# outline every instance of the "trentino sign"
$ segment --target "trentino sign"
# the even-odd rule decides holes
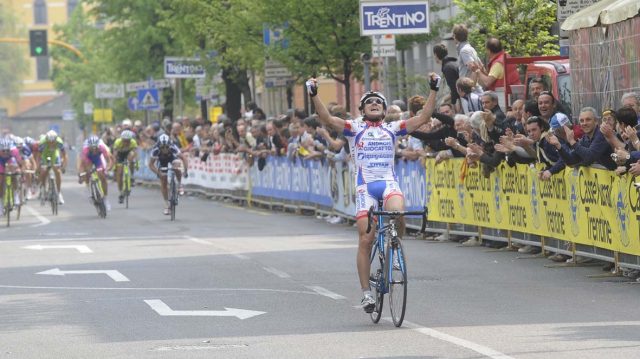
[[[199,58],[164,57],[164,78],[203,78],[207,75],[204,67],[201,63]]]
[[[371,1],[361,0],[360,5],[360,30],[362,36],[367,36],[383,34],[411,34],[430,33],[429,16],[429,8],[428,1],[395,1],[391,0],[383,1]]]

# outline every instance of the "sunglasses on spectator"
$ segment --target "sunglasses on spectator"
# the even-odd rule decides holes
[[[383,104],[383,100],[378,98],[370,98],[365,101],[365,104],[373,104],[373,103],[381,105]]]

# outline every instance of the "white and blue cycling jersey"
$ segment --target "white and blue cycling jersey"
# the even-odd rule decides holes
[[[349,142],[352,157],[354,161],[356,170],[356,184],[360,185],[376,181],[397,180],[396,174],[394,168],[395,144],[397,136],[403,136],[407,134],[406,125],[406,121],[395,121],[390,123],[365,121],[359,120],[346,120],[343,133]]]
[[[357,120],[353,121],[345,121],[344,136],[348,139],[356,170],[355,176],[356,190],[356,219],[365,217],[370,207],[378,208],[379,201],[385,201],[389,198],[396,195],[403,196],[397,182],[397,178],[394,167],[395,143],[398,136],[403,136],[407,134],[406,121],[397,121],[389,123]]]

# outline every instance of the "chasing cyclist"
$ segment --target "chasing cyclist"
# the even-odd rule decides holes
[[[61,190],[61,174],[65,172],[68,159],[63,140],[60,138],[54,130],[49,130],[40,140],[38,149],[40,156],[37,160],[37,165],[41,168],[39,181],[42,189],[44,188],[48,174],[48,168],[47,158],[52,159],[50,164],[55,174],[55,180],[59,196],[58,197],[59,204],[64,204],[64,201]]]
[[[180,150],[177,145],[173,143],[168,135],[163,134],[158,137],[157,142],[152,149],[148,165],[150,170],[156,174],[160,179],[161,185],[161,192],[165,203],[164,214],[169,215],[170,213],[168,199],[168,188],[166,170],[169,163],[172,163],[173,167],[179,187],[179,194],[183,196],[184,190],[181,181],[181,171],[177,160],[181,160],[184,170],[184,177],[188,179],[188,165],[186,157]]]
[[[104,202],[107,211],[111,210],[110,204],[107,198],[108,192],[108,185],[106,175],[106,173],[112,169],[114,164],[113,158],[108,148],[98,136],[92,135],[84,142],[80,156],[79,167],[79,183],[86,182],[89,189],[89,178],[91,174],[92,167],[95,166],[98,176],[100,179],[104,195]]]
[[[123,186],[123,165],[128,162],[130,174],[133,175],[134,168],[136,164],[137,154],[136,150],[138,145],[133,131],[129,130],[124,130],[116,140],[113,145],[113,154],[116,160],[115,175],[119,192],[118,202],[123,204],[124,196],[122,192]]]
[[[16,173],[21,165],[22,161],[19,151],[14,145],[13,141],[9,137],[0,138],[0,214],[4,216],[4,191],[6,190],[5,185],[5,173]],[[17,181],[13,181],[12,185],[14,192],[14,204],[19,206],[20,202],[19,194],[17,190]]]
[[[374,230],[367,234],[367,211],[372,206],[377,209],[378,201],[383,201],[384,209],[390,211],[404,211],[404,196],[398,184],[394,168],[395,143],[397,138],[413,131],[429,121],[435,108],[436,96],[441,80],[435,73],[430,73],[430,83],[431,91],[420,115],[409,119],[387,123],[383,122],[387,108],[386,98],[379,92],[369,91],[361,97],[359,106],[362,116],[355,120],[345,120],[331,115],[318,96],[318,81],[313,77],[306,82],[308,92],[311,97],[322,125],[343,133],[348,140],[356,170],[356,220],[359,236],[357,259],[356,263],[363,296],[361,303],[366,313],[372,313],[376,304],[369,285],[370,261],[370,254],[374,240]],[[404,232],[404,221],[399,221],[400,235]]]

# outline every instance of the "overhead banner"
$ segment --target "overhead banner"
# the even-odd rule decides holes
[[[360,0],[360,32],[362,36],[393,34],[418,34],[430,32],[429,13],[429,1],[408,1]]]

